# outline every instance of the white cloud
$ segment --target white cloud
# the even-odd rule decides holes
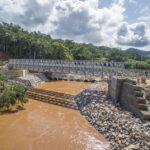
[[[141,17],[138,18],[139,21],[150,22],[150,16],[143,16]]]
[[[145,23],[144,22],[138,23],[137,23],[130,25],[126,22],[123,22],[118,29],[117,35],[116,36],[116,40],[118,44],[122,45],[138,47],[142,47],[146,46],[150,44],[150,35],[146,33],[148,33],[149,32],[147,27]]]
[[[136,4],[136,0],[129,0],[130,3]]]
[[[41,5],[49,4],[50,1],[48,0],[37,0],[37,2]]]
[[[41,0],[26,0],[22,1],[18,0],[3,0],[1,1],[0,2],[0,6],[2,6],[2,8],[0,8],[0,21],[3,22],[10,22],[21,25],[22,26],[31,31],[34,30],[35,30],[41,25],[42,25],[46,24],[52,10],[53,4],[54,4],[54,0],[43,0],[45,1],[43,4]]]
[[[115,4],[114,4],[108,8],[99,9],[98,6],[98,1],[96,0],[94,4],[95,5],[91,5],[91,0],[85,1],[85,2],[77,0],[74,3],[74,0],[66,0],[63,4],[61,0],[60,0],[55,3],[54,11],[52,15],[56,17],[52,19],[53,21],[50,20],[51,23],[50,26],[55,25],[55,28],[51,28],[51,29],[50,33],[55,37],[57,37],[73,39],[80,42],[88,42],[96,44],[103,44],[104,40],[110,36],[112,34],[113,30],[115,31],[118,25],[118,23],[122,21],[124,17],[123,16],[124,8],[119,5]],[[108,39],[107,41],[108,45],[109,45]]]
[[[126,2],[135,3],[135,0],[113,0],[113,3],[107,8],[98,8],[99,0],[54,0],[26,0],[22,1],[18,0],[0,0],[0,22],[12,22],[20,25],[30,31],[38,30],[42,32],[51,34],[55,38],[59,38],[70,39],[74,40],[78,42],[83,42],[92,43],[98,45],[104,45],[113,47],[117,47],[121,46],[122,47],[130,45],[137,45],[132,43],[138,42],[139,46],[143,45],[147,46],[147,38],[149,38],[147,35],[147,27],[145,24],[141,23],[129,25],[128,23],[124,23],[125,16],[125,12],[124,3]],[[143,17],[136,21],[140,22],[141,20],[145,22]],[[144,36],[141,32],[145,32]]]
[[[149,8],[150,7],[146,6],[140,10],[140,13],[146,15],[144,14],[149,14]]]
[[[114,0],[114,4],[115,3],[122,6],[126,3],[125,2],[129,3],[127,2],[134,4],[136,4],[136,0]]]

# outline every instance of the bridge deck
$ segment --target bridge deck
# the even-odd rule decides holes
[[[46,72],[53,72],[70,73],[74,74],[93,75],[102,75],[103,73],[106,74],[113,74],[126,73],[127,71],[128,70],[124,69],[124,64],[119,62],[112,62],[102,61],[84,60],[72,60],[74,61],[66,60],[51,60],[33,59],[10,59],[9,62],[9,66],[13,69],[24,69],[33,71]],[[132,70],[132,72],[137,73],[142,72],[141,70]]]

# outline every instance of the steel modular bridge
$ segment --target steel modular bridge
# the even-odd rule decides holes
[[[109,76],[114,75],[124,74],[124,76],[129,76],[129,73],[133,75],[134,76],[136,76],[137,73],[142,73],[142,75],[144,71],[140,70],[132,69],[133,70],[128,70],[124,68],[124,63],[120,62],[113,62],[103,61],[85,60],[72,60],[74,61],[67,60],[63,60],[37,59],[10,59],[9,62],[9,68],[14,69],[21,69],[33,71],[38,72],[51,72],[69,74],[90,75],[98,76],[101,75],[105,75]]]
[[[66,60],[51,60],[33,59],[10,59],[9,62],[9,67],[13,69],[22,69],[34,71],[43,72],[55,72],[78,74],[85,74],[89,75],[90,74],[99,75],[103,72],[112,72],[118,69],[123,69],[124,67],[123,63],[117,62],[98,61],[86,60],[72,60],[74,61]]]

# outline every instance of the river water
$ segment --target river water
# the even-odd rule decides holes
[[[103,136],[96,131],[80,113],[79,111],[72,109],[56,105],[46,103],[34,100],[29,100],[29,102],[23,107],[26,108],[15,113],[0,114],[0,150],[101,150],[109,148],[107,142]],[[65,81],[57,81],[55,82],[48,82],[40,85],[35,88],[41,89],[58,93],[56,96],[55,94],[51,97],[59,97],[59,93],[63,93],[67,95],[75,95],[79,92],[86,87],[92,83],[81,82]]]

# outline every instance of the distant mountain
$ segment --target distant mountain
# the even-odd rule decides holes
[[[133,48],[130,48],[126,50],[128,51],[132,51],[136,52],[141,55],[146,56],[150,56],[150,51],[144,51],[137,49]]]

